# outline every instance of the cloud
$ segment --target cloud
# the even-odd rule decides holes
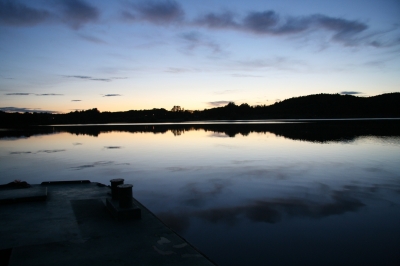
[[[0,24],[12,26],[34,26],[38,24],[46,22],[59,23],[64,23],[75,29],[81,28],[84,24],[97,21],[99,17],[99,10],[82,0],[62,0],[58,1],[59,10],[47,11],[49,10],[33,8],[19,2],[6,0],[4,1],[0,1]],[[34,0],[29,2],[34,3]]]
[[[230,28],[234,29],[240,27],[238,23],[234,21],[234,17],[233,13],[229,12],[225,12],[218,14],[214,13],[210,13],[206,14],[201,17],[197,18],[194,23],[196,25],[202,26],[215,29],[221,29]]]
[[[24,152],[10,152],[10,154],[18,155],[23,154],[32,154],[32,152],[28,151]]]
[[[40,150],[36,153],[54,153],[66,151],[65,149],[56,149],[52,150]]]
[[[185,41],[186,45],[185,44],[185,49],[190,51],[198,48],[203,47],[210,50],[213,53],[220,53],[221,51],[221,47],[215,42],[209,39],[205,36],[195,31],[184,33],[178,36]]]
[[[82,100],[80,100],[70,100],[73,102],[78,102]]]
[[[64,76],[70,78],[87,79],[91,79],[91,77],[87,76],[73,75],[71,76]]]
[[[106,94],[102,97],[110,97],[119,96],[123,96],[119,94]]]
[[[216,107],[224,106],[230,103],[231,102],[233,101],[212,101],[214,102],[209,102],[207,103],[209,106]]]
[[[284,19],[277,13],[271,9],[264,11],[254,11],[248,12],[240,21],[231,13],[227,12],[218,14],[214,13],[208,13],[196,19],[193,24],[214,29],[228,29],[253,33],[263,35],[285,36],[314,31],[324,31],[333,33],[332,40],[339,42],[348,46],[359,45],[364,38],[358,36],[369,28],[367,24],[354,20],[349,20],[341,18],[332,17],[320,14],[315,14],[307,16],[291,16]],[[366,42],[366,44],[379,46],[379,42]]]
[[[73,29],[77,29],[81,28],[85,24],[91,22],[96,22],[99,17],[99,12],[97,8],[90,5],[84,1],[80,0],[63,0],[62,3],[62,9],[64,22],[71,26]]]
[[[32,95],[34,93],[6,93],[8,94],[4,94],[7,95],[22,96]]]
[[[102,81],[107,82],[111,81],[111,79],[103,78],[93,78],[89,80],[99,81]]]
[[[57,111],[47,110],[43,110],[39,108],[28,108],[10,107],[0,107],[0,111],[9,112],[20,112],[24,113],[25,112],[36,113],[40,112],[41,114],[42,112],[49,113],[57,113]]]
[[[48,93],[43,94],[27,93],[8,93],[4,95],[23,96],[34,95],[39,96],[60,96],[64,94]]]
[[[63,94],[49,93],[45,93],[47,94],[34,94],[37,96],[62,96]]]
[[[274,27],[278,24],[279,20],[279,16],[273,11],[264,11],[262,12],[250,12],[244,19],[241,26],[243,29],[251,31],[257,33],[272,33]]]
[[[183,21],[184,16],[184,12],[179,3],[175,1],[169,0],[164,1],[143,1],[140,3],[131,5],[131,8],[134,13],[127,11],[123,11],[122,15],[124,19],[130,21],[143,20],[152,23],[161,25]]]
[[[229,11],[205,13],[192,20],[185,20],[185,12],[179,2],[172,0],[143,0],[126,4],[125,9],[121,12],[121,16],[125,21],[134,23],[144,21],[161,26],[174,24],[179,26],[198,27],[219,30],[231,30],[261,35],[280,36],[285,36],[310,33],[316,31],[324,32],[330,34],[331,40],[342,44],[346,46],[367,45],[378,48],[400,45],[400,40],[399,36],[392,38],[386,38],[391,31],[396,31],[396,28],[367,35],[363,34],[371,27],[365,22],[320,14],[314,14],[303,16],[282,16],[274,10],[249,11],[241,16]],[[16,1],[6,0],[0,0],[0,25],[17,26],[34,26],[38,24],[47,22],[56,23],[63,23],[76,30],[89,23],[95,23],[99,21],[100,9],[84,0],[58,0],[55,10],[39,8],[35,8]],[[82,39],[96,43],[105,43],[102,39],[86,34],[79,34]],[[212,41],[208,46],[218,47]],[[37,2],[29,1],[31,5]]]
[[[105,44],[107,43],[103,40],[94,36],[83,34],[78,34],[78,36],[84,40],[94,43],[101,44]]]
[[[36,25],[45,21],[51,17],[51,15],[48,11],[44,10],[35,9],[20,3],[16,3],[15,1],[0,1],[0,25],[21,26],[32,26]]]
[[[108,149],[120,149],[123,147],[119,146],[106,146],[103,148]]]
[[[122,77],[104,78],[95,78],[90,76],[78,75],[64,75],[64,77],[71,78],[73,78],[85,80],[98,81],[109,82],[116,79],[126,79],[126,77]]]
[[[357,40],[355,36],[364,31],[368,29],[368,27],[366,24],[353,20],[349,20],[338,18],[334,18],[322,15],[315,15],[311,17],[311,18],[317,27],[328,30],[334,32],[333,40],[341,42],[347,45],[353,45],[357,44]]]
[[[339,93],[345,95],[350,95],[363,94],[363,92],[351,91],[343,91]]]

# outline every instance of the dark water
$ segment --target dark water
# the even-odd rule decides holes
[[[108,126],[42,127],[26,130],[14,130],[0,131],[0,184],[20,179],[32,184],[50,180],[66,180],[87,179],[108,184],[111,178],[124,178],[126,183],[134,183],[134,196],[171,227],[219,265],[400,265],[400,126],[398,120],[390,121],[356,121],[266,124],[255,123],[243,125],[239,123],[218,124],[120,125]]]

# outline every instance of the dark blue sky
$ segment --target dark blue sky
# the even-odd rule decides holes
[[[87,0],[31,1],[0,1],[0,110],[18,111],[35,110],[66,112],[97,107],[102,111],[159,108],[171,109],[176,104],[188,109],[203,109],[225,104],[230,101],[237,103],[268,104],[291,97],[319,93],[343,93],[367,96],[396,91],[400,89],[400,4],[399,0],[309,1],[217,1],[213,0],[157,1],[91,1]]]

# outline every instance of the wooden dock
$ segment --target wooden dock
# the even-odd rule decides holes
[[[164,224],[153,214],[139,202],[133,199],[134,203],[141,210],[141,217],[132,219],[117,219],[105,205],[111,191],[109,187],[98,183],[88,182],[48,182],[41,185],[34,185],[30,188],[12,189],[0,189],[0,265],[75,265],[198,265],[216,265],[207,258],[182,238]]]

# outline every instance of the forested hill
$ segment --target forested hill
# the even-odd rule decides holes
[[[183,110],[175,107],[169,111],[165,109],[137,110],[133,110],[122,112],[100,112],[96,108],[88,110],[71,112],[66,114],[34,113],[8,113],[0,111],[0,126],[36,125],[63,124],[110,123],[161,122],[188,121],[229,119],[296,119],[347,118],[387,118],[400,117],[400,92],[394,92],[371,97],[359,97],[350,95],[330,94],[320,94],[291,98],[268,106],[264,105],[252,106],[245,104],[237,105],[232,102],[223,107],[218,107],[209,109],[193,111]]]
[[[291,117],[295,117],[298,115],[309,118],[316,117],[395,117],[399,117],[400,113],[400,93],[389,93],[371,97],[358,97],[350,95],[330,94],[321,94],[292,98],[283,101],[270,106],[269,111],[276,116]]]

